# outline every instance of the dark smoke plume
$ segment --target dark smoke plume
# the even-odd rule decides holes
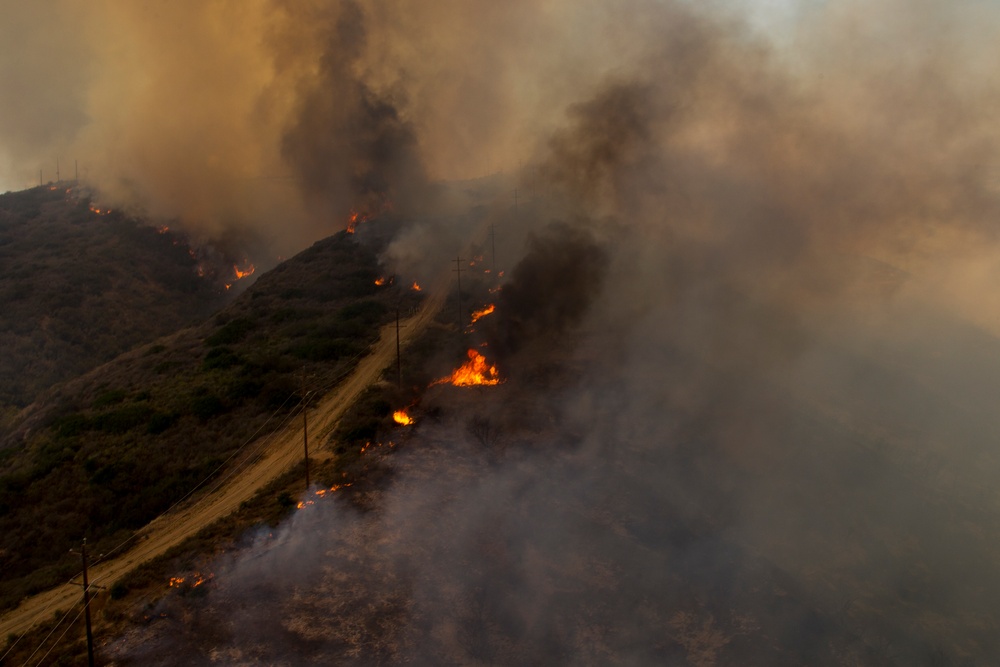
[[[529,235],[525,255],[511,272],[509,280],[504,283],[499,303],[500,341],[503,350],[514,352],[526,343],[542,338],[541,345],[556,345],[567,329],[581,321],[590,305],[599,295],[609,262],[606,249],[600,245],[586,227],[564,223],[551,223],[538,232]]]
[[[426,393],[423,418],[394,461],[395,481],[366,498],[367,513],[334,499],[212,565],[218,576],[205,599],[165,598],[166,619],[142,634],[188,662],[390,664],[988,665],[1000,654],[996,557],[1000,360],[996,221],[1000,208],[996,161],[995,8],[972,3],[805,3],[780,39],[764,39],[741,14],[711,4],[646,0],[584,5],[575,2],[277,3],[261,0],[233,10],[191,2],[155,5],[156,23],[130,3],[107,2],[93,13],[116,24],[109,42],[83,40],[104,66],[124,32],[132,36],[142,69],[81,67],[59,116],[70,143],[101,156],[106,191],[199,220],[292,224],[307,237],[356,206],[374,206],[386,191],[396,202],[422,202],[422,177],[459,181],[434,191],[450,209],[416,219],[390,246],[386,261],[435,278],[492,223],[510,280],[491,326],[510,349],[507,384],[470,393],[442,385]],[[60,140],[31,131],[29,141],[3,140],[18,160],[53,152]],[[542,357],[565,371],[527,380],[522,368]],[[272,190],[255,179],[274,165],[293,182]],[[153,664],[127,641],[114,649],[124,664]],[[246,164],[239,186],[223,164]]]

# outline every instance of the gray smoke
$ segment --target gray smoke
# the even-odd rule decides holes
[[[808,9],[781,48],[762,41],[735,15],[682,2],[638,1],[604,7],[435,3],[418,22],[414,10],[351,4],[315,34],[349,25],[354,10],[368,16],[364,66],[352,54],[357,42],[317,71],[366,70],[347,97],[376,110],[379,99],[400,101],[385,126],[400,142],[384,165],[411,165],[409,136],[416,136],[424,166],[439,164],[425,142],[444,133],[433,110],[435,98],[451,113],[499,104],[519,122],[535,110],[531,158],[519,173],[520,208],[496,203],[448,220],[418,220],[391,246],[387,258],[438,276],[459,238],[494,223],[511,273],[491,327],[515,354],[498,357],[507,384],[475,392],[435,386],[422,399],[423,418],[391,465],[394,482],[349,502],[330,498],[298,514],[274,534],[214,563],[214,586],[203,599],[165,598],[166,617],[144,631],[189,662],[245,664],[607,664],[918,665],[989,664],[997,654],[996,494],[998,421],[992,403],[1000,387],[995,291],[997,191],[989,162],[996,143],[992,87],[983,77],[994,11],[977,5],[829,3]],[[542,86],[516,66],[536,42],[537,71],[566,73]],[[428,76],[431,66],[463,71],[455,88]],[[428,58],[412,58],[413,79],[391,76],[410,48]],[[156,664],[125,643],[115,650],[124,663]],[[508,46],[496,30],[534,17],[538,27],[513,32]],[[467,46],[462,67],[444,57],[453,45]],[[318,110],[333,104],[323,91],[307,88]],[[328,109],[334,128],[353,112]],[[506,73],[503,87],[482,81]],[[384,98],[398,84],[409,94]]]

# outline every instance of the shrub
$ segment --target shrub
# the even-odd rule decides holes
[[[202,370],[225,369],[242,363],[242,359],[228,347],[223,346],[211,349],[206,355],[202,365]]]
[[[177,413],[170,413],[154,412],[149,418],[147,425],[147,433],[153,435],[159,434],[165,431],[169,428],[177,421],[178,417]]]
[[[202,394],[192,397],[190,404],[192,414],[202,421],[205,421],[226,411],[226,407],[222,400],[217,396],[213,394]]]
[[[247,334],[255,328],[255,324],[250,320],[246,318],[236,318],[223,326],[215,333],[206,339],[206,344],[211,347],[233,344],[238,342],[245,338]]]
[[[97,430],[109,433],[125,433],[147,422],[154,413],[153,409],[147,405],[132,404],[97,416],[93,418],[93,427]]]
[[[93,401],[92,406],[95,409],[99,409],[104,407],[122,402],[127,396],[127,391],[120,389],[115,389],[111,390],[108,390],[102,393]]]

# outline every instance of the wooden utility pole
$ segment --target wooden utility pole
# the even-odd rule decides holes
[[[90,606],[88,571],[88,566],[86,550],[86,538],[84,538],[82,544],[80,553],[82,560],[83,570],[82,577],[83,599],[88,655],[88,663],[89,667],[95,667],[95,662],[93,644],[92,626],[90,612]],[[76,552],[71,550],[71,554]]]
[[[396,354],[397,376],[397,388],[401,390],[401,366],[400,343],[400,331],[399,310],[397,307],[396,312]]]
[[[456,258],[456,267],[455,271],[457,275],[458,303],[458,324],[459,330],[461,333],[463,325],[462,316],[463,315],[461,303],[461,290],[460,275],[462,271],[461,262],[463,261],[458,255]]]
[[[496,273],[495,252],[495,235],[494,226],[492,223],[490,226],[491,249],[492,267],[492,273],[495,280],[497,275]]]
[[[303,370],[302,377],[303,403],[303,409],[302,413],[303,419],[303,435],[306,491],[308,491],[310,487],[309,457],[308,444],[307,412],[308,404],[307,400],[308,396],[305,387],[305,373]]]

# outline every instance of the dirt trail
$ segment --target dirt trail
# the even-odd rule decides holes
[[[142,529],[134,545],[121,555],[99,563],[89,570],[90,583],[108,587],[137,566],[160,555],[236,509],[266,485],[300,461],[302,456],[302,429],[300,420],[292,420],[297,427],[288,427],[263,449],[256,462],[218,489],[185,506],[161,516]],[[396,352],[395,327],[394,323],[383,328],[380,338],[369,355],[362,360],[346,380],[322,398],[308,416],[310,439],[326,436],[363,390],[379,379],[380,373],[394,361]],[[65,584],[25,599],[19,606],[0,617],[0,637],[23,633],[39,622],[80,602],[81,591],[78,585]],[[406,327],[400,329],[400,344],[405,345],[423,331],[441,308],[446,294],[446,284],[435,285],[416,314],[402,323]]]

